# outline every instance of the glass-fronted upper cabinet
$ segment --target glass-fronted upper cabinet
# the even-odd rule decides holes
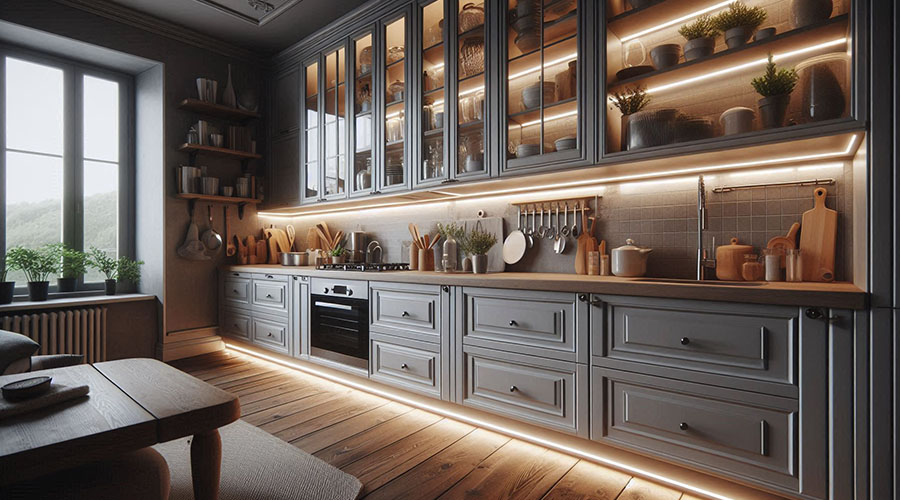
[[[536,156],[557,153],[561,156],[576,156],[584,140],[582,136],[579,88],[579,14],[580,2],[576,0],[508,0],[508,23],[506,63],[507,169],[528,166],[549,160]]]
[[[754,135],[772,137],[774,128],[782,138],[791,134],[810,134],[810,128],[842,121],[851,122],[852,45],[851,0],[820,1],[748,0],[734,4],[680,0],[661,2],[626,2],[607,0],[605,24],[606,67],[599,70],[606,89],[599,92],[606,125],[604,156],[617,155],[654,149],[663,154],[686,143],[713,143],[720,140],[745,139]],[[773,55],[774,71],[767,74],[768,55]]]
[[[319,200],[319,164],[318,160],[319,148],[319,94],[318,90],[319,80],[318,60],[306,64],[304,68],[305,98],[303,121],[305,155],[303,163],[302,182],[304,188],[300,198],[304,202],[313,202]]]
[[[407,42],[406,37],[407,15],[386,22],[384,26],[384,60],[383,137],[383,145],[384,151],[379,188],[382,192],[399,190],[407,188],[406,168],[408,127],[407,122],[408,87],[407,82]]]
[[[468,2],[460,1],[457,10],[457,65],[456,92],[457,102],[456,137],[457,149],[455,171],[455,177],[466,177],[483,175],[489,172],[485,154],[486,145],[486,80],[485,76],[486,60],[485,2]]]
[[[420,85],[422,110],[420,131],[421,153],[417,183],[424,184],[446,179],[446,163],[445,146],[446,141],[445,112],[445,103],[447,96],[445,85],[444,5],[444,0],[436,0],[420,7],[422,48],[421,53],[421,61],[422,73]]]
[[[345,197],[347,172],[346,157],[347,143],[346,110],[346,97],[347,93],[346,76],[346,55],[344,47],[340,47],[336,50],[326,54],[324,58],[325,69],[324,74],[324,121],[325,147],[323,181],[324,199],[332,199]]]
[[[373,146],[375,142],[375,131],[373,117],[373,36],[370,30],[352,40],[353,62],[353,83],[354,87],[352,96],[354,112],[353,135],[353,162],[351,182],[352,183],[351,196],[355,194],[364,194],[372,192],[372,183],[374,168]]]

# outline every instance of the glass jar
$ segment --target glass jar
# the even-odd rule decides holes
[[[478,5],[474,3],[466,3],[463,7],[459,14],[459,32],[464,33],[483,25],[485,16],[483,5]]]
[[[799,79],[794,93],[800,95],[800,99],[795,100],[800,105],[798,120],[799,124],[840,118],[846,116],[848,109],[848,90],[850,86],[850,56],[845,52],[834,52],[810,58],[797,64],[796,69]]]
[[[772,282],[782,281],[781,263],[784,253],[782,248],[767,248],[763,250],[765,270],[765,281]]]
[[[445,240],[443,244],[442,265],[444,272],[456,272],[458,265],[458,242],[453,236],[448,234],[449,235],[445,235]]]
[[[484,53],[485,41],[484,37],[478,36],[470,36],[464,40],[460,49],[459,64],[460,79],[464,78],[484,72]]]
[[[763,264],[760,262],[757,254],[745,254],[741,274],[744,281],[759,281],[763,279],[765,275],[765,270]]]
[[[791,282],[799,282],[803,281],[802,258],[801,253],[801,249],[788,249],[785,258],[786,281]]]

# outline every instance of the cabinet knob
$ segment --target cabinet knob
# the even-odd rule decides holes
[[[267,274],[266,277],[268,279],[274,279],[274,276],[269,274]]]
[[[512,327],[513,327],[517,326],[517,322],[514,320],[510,320],[509,322],[509,326]]]
[[[511,391],[509,392],[515,392],[519,389],[514,385],[512,385],[509,390]]]
[[[585,294],[579,294],[578,298],[579,298],[580,301],[585,302],[587,301],[587,295]]]
[[[685,422],[681,422],[679,425],[679,429],[683,431],[688,430],[689,427],[687,423]]]
[[[234,294],[238,294],[239,293],[237,289],[234,289],[232,290]]]
[[[273,334],[270,332],[268,332],[267,336],[269,337],[273,337]]]
[[[400,366],[400,367],[402,370],[406,370],[408,369],[408,365],[406,363],[402,363]]]
[[[272,297],[272,295],[270,294],[266,294],[266,298],[267,298],[271,299]]]
[[[403,311],[401,315],[403,317],[408,317],[410,316],[408,312],[407,311]]]
[[[683,345],[687,345],[690,343],[690,339],[686,337],[682,337],[679,342]]]
[[[347,290],[347,294],[348,296],[352,296],[353,294],[353,290],[348,288]]]
[[[324,288],[324,293],[327,294],[329,293],[329,289],[327,288],[328,287]]]
[[[450,287],[448,285],[444,285],[443,284],[442,289],[444,292],[448,292],[450,291]]]

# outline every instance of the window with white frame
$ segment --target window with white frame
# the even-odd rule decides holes
[[[114,257],[132,254],[132,235],[130,219],[131,179],[131,79],[127,76],[58,59],[0,48],[3,66],[0,70],[0,109],[3,115],[2,154],[0,161],[0,179],[4,196],[0,214],[0,242],[5,250],[19,245],[33,249],[48,244],[61,242],[74,249],[86,251],[96,246]],[[101,288],[104,276],[90,269],[78,284],[79,289]],[[10,272],[8,279],[17,281],[17,288],[26,285],[22,272]]]

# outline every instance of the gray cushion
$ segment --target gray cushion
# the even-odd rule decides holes
[[[27,337],[17,333],[4,330],[0,330],[0,374],[5,373],[7,368],[14,362],[22,359],[29,358],[39,348],[39,344]]]

